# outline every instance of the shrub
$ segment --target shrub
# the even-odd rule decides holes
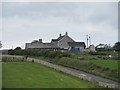
[[[106,53],[102,52],[89,52],[90,55],[108,55]]]
[[[10,49],[9,51],[8,49],[8,54],[13,55],[14,55],[14,50]]]
[[[34,56],[39,56],[53,58],[57,58],[66,57],[70,57],[71,55],[71,54],[64,52],[57,51],[43,50],[38,50],[28,49],[24,50],[17,49],[13,50],[10,50],[9,49],[8,54],[13,55],[21,55]]]

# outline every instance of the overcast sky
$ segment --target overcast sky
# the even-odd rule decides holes
[[[22,2],[5,2],[3,3],[2,4],[2,17],[0,14],[0,18],[2,18],[2,22],[0,22],[0,26],[2,24],[2,28],[0,27],[0,34],[2,30],[2,38],[3,48],[6,49],[19,46],[23,48],[25,44],[30,42],[36,39],[42,38],[44,43],[45,42],[49,42],[54,38],[58,38],[60,32],[63,36],[65,32],[68,32],[68,35],[76,41],[81,42],[81,41],[86,43],[86,35],[90,35],[92,44],[96,45],[100,43],[109,44],[113,45],[114,43],[118,41],[118,3],[116,2],[88,2],[82,3],[84,2],[56,2],[58,3],[50,2]]]

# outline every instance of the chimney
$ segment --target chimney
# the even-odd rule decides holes
[[[59,34],[59,37],[63,36],[61,35],[63,34]]]
[[[65,35],[68,36],[68,33],[66,31]]]
[[[42,39],[39,39],[39,43],[42,43]]]

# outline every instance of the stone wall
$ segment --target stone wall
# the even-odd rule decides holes
[[[75,72],[73,71],[68,69],[65,67],[58,65],[53,64],[42,60],[31,58],[27,57],[29,58],[26,58],[22,56],[6,56],[8,57],[19,58],[23,61],[25,61],[37,63],[44,65],[48,67],[50,67],[54,69],[68,74],[78,77],[82,79],[87,80],[97,85],[107,88],[113,88],[117,89],[118,87],[117,81],[116,83],[112,83],[98,80],[89,76],[90,75],[79,74],[81,73]]]
[[[26,58],[23,56],[10,55],[2,55],[2,61],[4,62],[17,61],[26,61]]]
[[[39,63],[46,66],[56,69],[56,70],[61,71],[65,73],[70,74],[74,76],[78,77],[82,79],[87,80],[93,83],[106,88],[118,88],[118,85],[113,83],[106,82],[97,80],[89,76],[78,73],[70,70],[62,66],[53,64],[50,63],[45,61],[32,58],[27,58],[27,61],[38,63]]]

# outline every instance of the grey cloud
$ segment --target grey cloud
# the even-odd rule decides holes
[[[42,38],[46,41],[50,41],[51,38],[55,38],[60,33],[64,34],[63,33],[67,31],[70,33],[70,34],[74,39],[80,41],[78,40],[86,41],[85,34],[90,34],[95,39],[92,39],[94,43],[94,44],[99,42],[100,40],[104,43],[105,42],[110,43],[114,43],[115,40],[116,42],[116,38],[117,22],[117,18],[118,20],[117,13],[117,3],[77,3],[68,2],[66,3],[43,3],[39,2],[34,3],[22,2],[17,3],[13,2],[11,3],[9,2],[5,3],[7,2],[3,3],[3,24],[4,42],[8,42],[12,40],[15,42],[19,41],[23,42],[35,39]],[[107,37],[107,33],[110,31],[109,35]],[[102,33],[103,37],[100,37]],[[115,34],[116,35],[111,35],[111,34]],[[106,39],[106,40],[103,39],[107,38]]]
[[[117,15],[117,3],[99,3],[69,3],[71,2],[63,3],[64,2],[58,3],[42,3],[38,2],[32,3],[34,2],[28,3],[29,2],[19,3],[13,3],[7,2],[9,3],[3,3],[3,17],[10,16],[18,16],[26,18],[36,19],[45,18],[49,16],[60,17],[64,17],[68,18],[72,23],[73,21],[78,23],[82,22],[86,22],[90,21],[92,23],[98,23],[98,24],[105,21],[109,21],[107,22],[116,25]],[[113,17],[114,17],[114,19],[110,18]]]

